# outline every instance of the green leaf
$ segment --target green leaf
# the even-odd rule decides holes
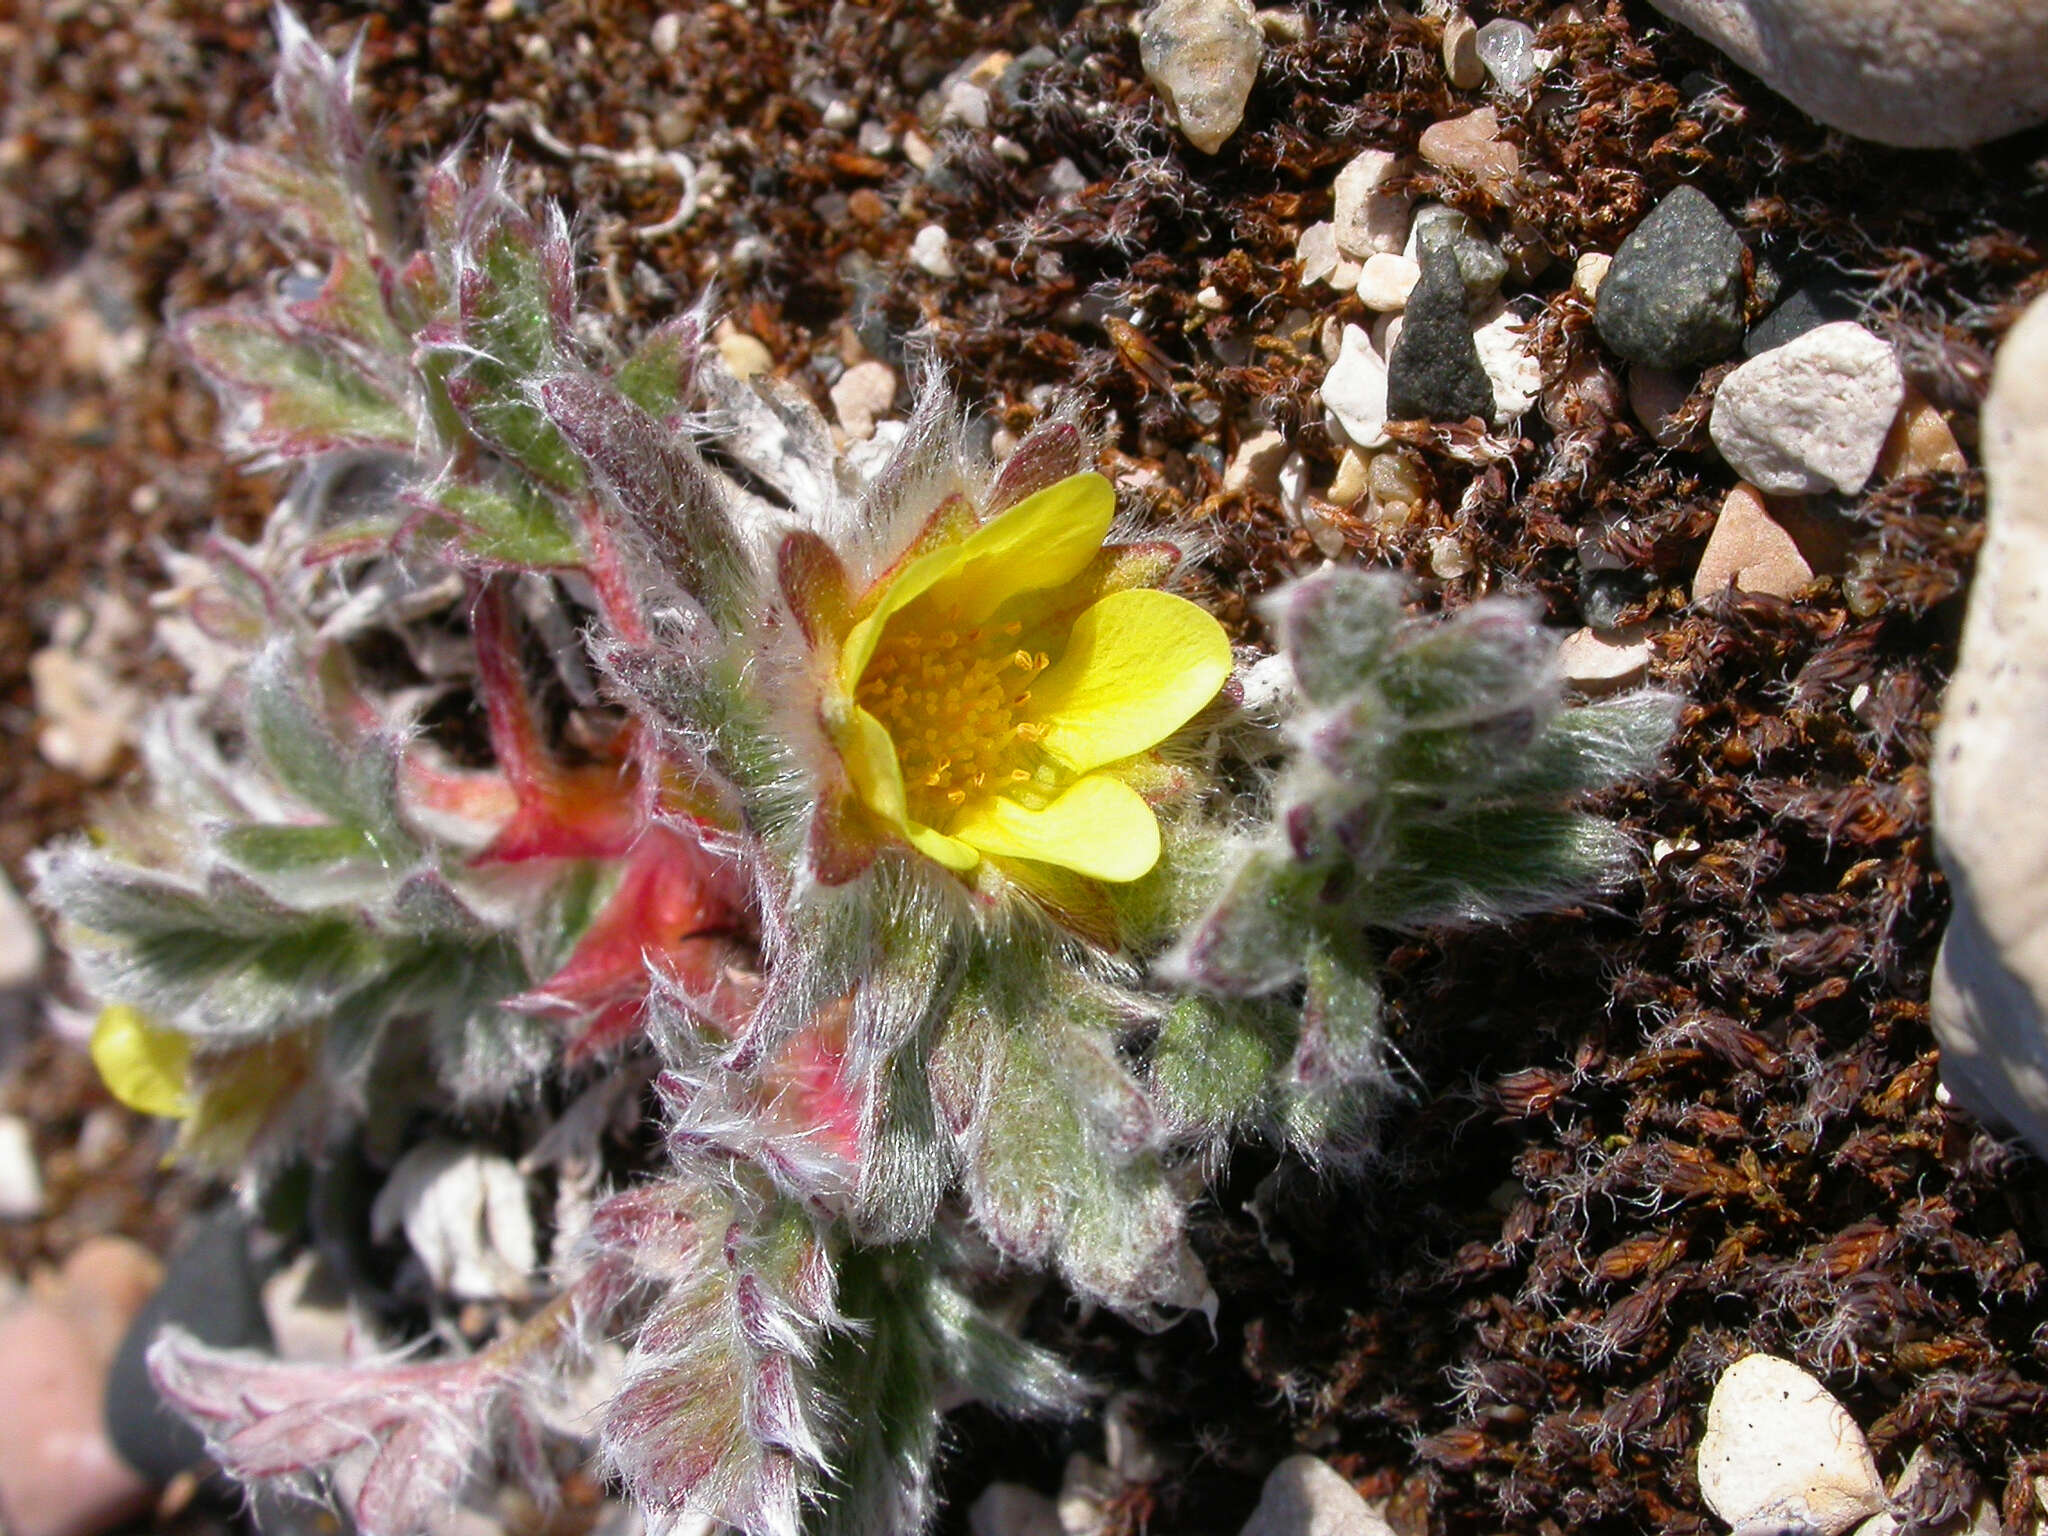
[[[1185,1129],[1223,1135],[1253,1123],[1260,1112],[1269,1077],[1279,1064],[1286,1035],[1281,1010],[1266,1005],[1200,997],[1180,998],[1171,1010],[1150,1054],[1153,1091],[1170,1121]]]
[[[462,552],[489,565],[539,569],[581,566],[585,557],[575,532],[552,497],[518,476],[486,484],[453,479],[431,491],[432,503],[446,512],[458,525],[456,540]]]
[[[472,433],[555,490],[574,493],[586,485],[585,469],[564,436],[529,398],[529,389],[554,365],[558,351],[556,308],[559,297],[543,254],[541,233],[523,217],[501,216],[471,244],[472,267],[462,273],[459,297],[462,325],[458,367],[447,377],[446,392]]]
[[[617,370],[615,381],[618,391],[658,421],[681,410],[702,336],[698,317],[688,314],[669,321],[648,334]]]
[[[1361,686],[1383,662],[1386,651],[1405,622],[1402,581],[1392,574],[1333,568],[1294,582],[1265,601],[1264,610],[1276,629],[1303,695],[1312,703],[1327,705],[1341,700]]]
[[[226,857],[260,875],[306,872],[357,859],[374,858],[377,849],[375,843],[360,827],[333,825],[255,824],[228,828],[216,841]]]
[[[191,316],[180,333],[184,346],[201,369],[248,401],[255,420],[235,426],[251,445],[291,454],[321,453],[343,446],[366,446],[410,453],[415,444],[415,425],[405,406],[328,342],[290,338],[265,318],[216,309]]]

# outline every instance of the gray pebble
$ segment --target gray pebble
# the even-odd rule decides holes
[[[1464,213],[1443,205],[1429,205],[1416,213],[1412,227],[1408,255],[1420,264],[1420,251],[1426,246],[1450,249],[1465,287],[1467,310],[1475,312],[1489,304],[1499,293],[1507,274],[1507,261],[1499,246],[1484,236]]]
[[[1504,18],[1491,21],[1479,28],[1475,41],[1480,60],[1499,87],[1510,95],[1518,94],[1541,74],[1541,64],[1536,56],[1535,32],[1524,23]]]
[[[1743,337],[1743,245],[1735,230],[1702,192],[1682,185],[1665,197],[1622,243],[1599,289],[1595,321],[1603,341],[1622,359],[1661,368],[1679,368],[1715,361],[1733,352]]]
[[[201,1435],[163,1403],[147,1371],[145,1354],[165,1325],[178,1325],[203,1343],[224,1349],[267,1345],[271,1338],[260,1298],[260,1279],[249,1253],[247,1223],[232,1203],[207,1216],[168,1263],[161,1286],[132,1322],[109,1370],[104,1407],[109,1437],[124,1460],[149,1479],[162,1484],[199,1461],[205,1451]]]
[[[996,84],[997,93],[1007,107],[1015,110],[1024,106],[1031,77],[1059,61],[1049,48],[1039,45],[1030,48],[1015,57],[1003,70]]]

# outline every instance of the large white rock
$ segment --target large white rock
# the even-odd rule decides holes
[[[1937,965],[1932,994],[1934,1028],[1942,1048],[1942,1078],[1953,1097],[1978,1115],[2013,1127],[2048,1156],[2048,798],[2040,793],[2040,763],[2048,752],[2048,301],[2036,300],[2004,340],[1982,417],[1981,444],[1989,488],[1989,510],[1956,671],[1944,705],[1932,771],[1936,844],[1955,906]]]
[[[1284,1459],[1266,1479],[1258,1505],[1241,1531],[1241,1536],[1393,1536],[1391,1528],[1364,1500],[1347,1480],[1318,1458],[1304,1453]]]
[[[1891,348],[1857,323],[1844,321],[1823,325],[1750,360],[1726,376],[1716,393],[1708,428],[1716,448],[1740,476],[1767,494],[1811,494],[1832,488],[1846,495],[1859,491],[1869,478],[1904,395],[1904,379]]]
[[[2048,117],[2048,8],[2034,0],[1651,0],[1659,10],[1711,42],[1811,116],[1852,135],[1900,146],[1959,147],[2000,137]]]
[[[1701,1494],[1714,1513],[1732,1526],[1770,1522],[1801,1522],[1825,1536],[1838,1536],[1884,1507],[1884,1490],[1864,1435],[1839,1402],[1816,1380],[1788,1360],[1754,1353],[1728,1366],[1714,1388],[1698,1453],[1697,1473]]]
[[[1338,358],[1326,374],[1321,393],[1325,408],[1345,438],[1357,448],[1375,448],[1387,445],[1387,365],[1362,327],[1346,324],[1343,329]]]
[[[1140,19],[1139,34],[1142,65],[1149,82],[1168,100],[1182,133],[1195,148],[1213,155],[1239,126],[1265,51],[1264,35],[1249,0],[1161,0]]]

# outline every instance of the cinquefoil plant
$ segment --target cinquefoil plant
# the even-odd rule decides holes
[[[164,1339],[155,1375],[236,1475],[328,1483],[370,1536],[405,1536],[489,1466],[547,1491],[550,1388],[601,1338],[626,1350],[597,1433],[604,1463],[661,1531],[702,1515],[754,1535],[915,1532],[927,1519],[942,1410],[970,1397],[1019,1413],[1072,1411],[1082,1384],[979,1304],[1002,1275],[1052,1268],[1076,1293],[1157,1325],[1208,1299],[1182,1220],[1208,1158],[1236,1136],[1265,1135],[1318,1160],[1355,1157],[1388,1081],[1368,929],[1506,917],[1569,897],[1623,869],[1618,836],[1568,797],[1646,766],[1670,724],[1661,697],[1566,709],[1533,613],[1487,602],[1445,625],[1408,617],[1394,580],[1332,569],[1269,599],[1280,655],[1235,654],[1219,623],[1178,589],[1188,552],[1118,505],[1080,409],[1054,408],[1000,465],[971,453],[959,410],[928,386],[893,457],[863,478],[794,388],[734,379],[687,314],[617,354],[584,339],[563,218],[515,207],[500,171],[425,173],[417,232],[399,222],[351,106],[351,73],[281,18],[283,151],[220,150],[216,180],[325,277],[181,322],[186,350],[221,393],[234,445],[302,468],[263,541],[184,567],[168,635],[201,676],[152,726],[151,801],[41,862],[42,897],[66,918],[82,977],[108,1004],[94,1049],[110,1085],[140,1108],[183,1117],[185,1153],[231,1171],[322,1155],[350,1128],[553,1094],[591,1059],[653,1054],[666,1166],[605,1196],[556,1255],[552,1298],[483,1353],[315,1371]]]

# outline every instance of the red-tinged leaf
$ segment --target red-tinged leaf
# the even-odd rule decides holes
[[[628,646],[645,646],[649,639],[649,631],[614,531],[602,515],[594,499],[586,498],[581,507],[581,523],[588,552],[586,571],[603,611],[607,628]]]
[[[756,580],[745,547],[730,519],[725,492],[674,429],[633,404],[609,382],[588,374],[561,372],[540,383],[539,399],[550,423],[567,440],[667,572],[708,611],[738,622]]]
[[[473,607],[472,626],[478,678],[494,754],[516,804],[510,818],[475,862],[481,865],[518,862],[538,858],[615,858],[623,856],[639,836],[644,817],[636,792],[637,770],[630,760],[566,769],[554,760],[541,739],[519,667],[517,643],[499,584],[485,583]]]
[[[408,331],[417,331],[428,323],[430,317],[440,312],[447,300],[446,289],[430,255],[423,251],[412,255],[393,278],[390,303],[391,311]]]
[[[503,774],[493,771],[446,770],[425,761],[415,752],[408,752],[401,763],[400,790],[408,807],[463,820],[479,828],[501,828],[517,811],[517,797]]]
[[[818,1024],[784,1041],[763,1075],[764,1090],[777,1115],[818,1146],[854,1169],[860,1165],[865,1105],[864,1095],[846,1081],[846,1010],[828,1010]]]
[[[309,168],[299,161],[246,146],[217,146],[209,172],[214,193],[224,202],[300,240],[327,251],[358,250],[364,244],[359,214],[346,188],[326,173]]]
[[[815,648],[836,644],[851,626],[852,600],[847,572],[836,553],[819,535],[806,529],[787,534],[778,551],[777,570],[779,586],[806,639]]]
[[[460,237],[464,190],[455,157],[451,156],[429,170],[420,181],[417,196],[428,252],[444,290],[449,287],[456,263],[455,249]]]
[[[423,1417],[408,1421],[392,1433],[365,1476],[352,1506],[360,1536],[409,1536],[427,1529],[432,1513],[449,1505],[466,1480],[468,1469],[465,1447],[448,1426],[434,1423],[431,1418]]]
[[[656,974],[701,1006],[710,1023],[735,1029],[753,1003],[751,983],[729,974],[745,952],[739,938],[749,926],[745,886],[735,865],[671,826],[649,825],[628,855],[619,884],[593,920],[562,967],[527,993],[510,1000],[508,1006],[593,1020],[573,1048],[584,1056],[616,1042],[647,996]]]
[[[361,50],[361,36],[339,60],[329,54],[288,6],[280,6],[276,13],[279,57],[272,98],[290,127],[293,151],[312,169],[341,181],[361,176],[368,160],[368,141],[353,103],[354,77]]]
[[[226,433],[242,449],[265,449],[292,456],[308,456],[354,445],[410,453],[415,445],[415,426],[405,406],[330,344],[290,337],[265,317],[227,310],[211,310],[190,316],[179,330],[179,340],[196,365],[223,387],[235,409]]]
[[[1018,444],[999,471],[985,510],[990,517],[1065,479],[1089,469],[1091,457],[1088,441],[1073,422],[1057,420],[1032,429]]]
[[[306,1473],[374,1441],[375,1419],[337,1415],[332,1402],[323,1399],[289,1406],[267,1414],[224,1440],[221,1447],[221,1464],[232,1467],[238,1476],[253,1479]],[[388,1412],[394,1417],[403,1410],[393,1406]]]

